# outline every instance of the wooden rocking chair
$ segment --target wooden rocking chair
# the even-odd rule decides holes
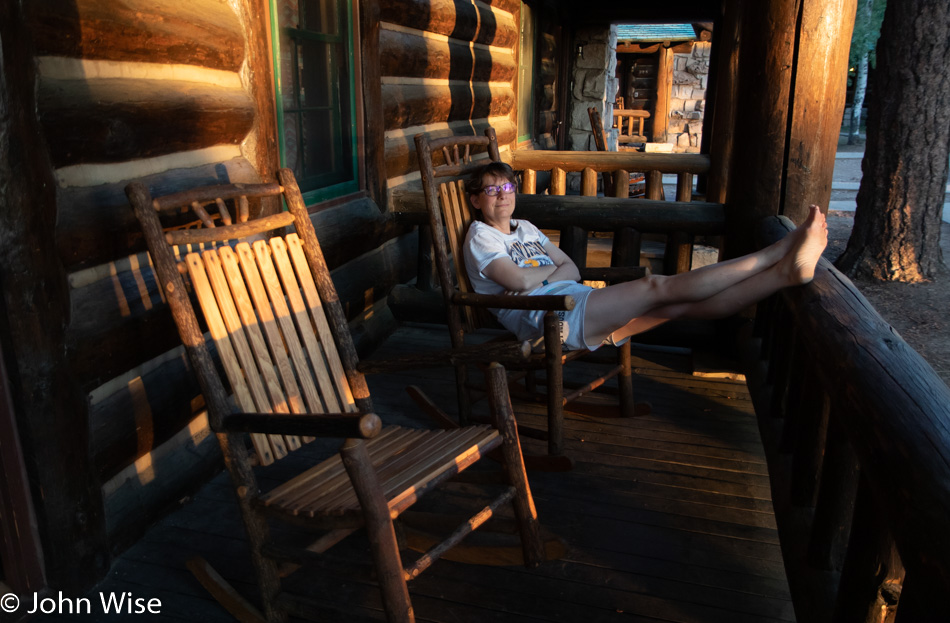
[[[487,128],[484,136],[460,136],[431,139],[423,134],[416,135],[415,139],[439,279],[447,311],[452,347],[459,349],[465,345],[465,335],[487,326],[498,326],[487,309],[498,308],[547,310],[544,319],[544,351],[534,354],[525,365],[509,364],[508,368],[521,367],[530,370],[545,370],[548,429],[539,435],[547,440],[549,456],[563,455],[563,425],[565,405],[598,387],[614,376],[618,377],[621,416],[627,417],[649,412],[648,404],[636,405],[633,399],[631,360],[629,342],[619,348],[619,363],[604,375],[565,395],[562,366],[589,353],[586,349],[563,353],[556,311],[573,309],[574,301],[571,296],[540,296],[484,295],[475,293],[469,281],[462,258],[462,248],[467,230],[473,218],[463,180],[487,160],[472,162],[471,155],[474,150],[486,150],[492,160],[501,160],[494,128]],[[471,406],[466,365],[456,365],[460,420],[467,421]],[[435,166],[432,154],[443,152],[445,164]],[[455,258],[453,270],[450,254]],[[526,436],[530,431],[521,429]]]
[[[604,195],[639,198],[645,197],[646,191],[646,178],[643,173],[631,172],[627,181],[628,188],[616,188],[615,185],[621,178],[607,172],[602,173]],[[602,152],[608,151],[607,139],[601,115],[596,107],[589,107],[588,110],[594,142],[597,151]],[[662,194],[662,183],[659,188]]]
[[[406,622],[415,620],[406,584],[510,501],[513,505],[526,566],[537,566],[544,555],[535,508],[526,477],[502,366],[490,364],[492,408],[498,426],[479,425],[449,430],[424,430],[382,425],[373,409],[365,379],[357,369],[357,356],[334,285],[292,171],[281,169],[278,183],[205,187],[153,199],[142,182],[131,183],[126,190],[144,232],[155,271],[200,382],[212,426],[218,436],[246,526],[267,621],[282,621],[291,613],[305,617],[314,599],[282,592],[281,576],[363,526],[367,529],[387,620]],[[465,469],[496,448],[493,454],[502,456],[507,482],[503,492],[447,538],[404,568],[392,521],[432,488]],[[248,432],[260,464],[271,464],[316,437],[346,438],[340,452],[262,494],[245,441]],[[327,532],[320,538],[293,549],[273,542],[270,520]],[[164,232],[159,215],[177,213],[191,208],[204,227]],[[248,204],[268,197],[285,200],[290,211],[248,221]],[[210,336],[206,339],[191,302],[189,290],[197,297]],[[202,246],[176,262],[178,245]],[[211,353],[215,350],[228,382],[220,377]],[[265,238],[275,230],[292,227],[295,233]],[[317,608],[310,616],[327,613]]]

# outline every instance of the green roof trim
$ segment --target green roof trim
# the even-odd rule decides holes
[[[697,38],[694,30],[691,24],[622,24],[617,26],[617,41],[650,42],[675,41],[693,40]]]

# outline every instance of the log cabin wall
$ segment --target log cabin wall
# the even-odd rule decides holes
[[[511,146],[517,139],[516,119],[520,0],[465,1],[461,0],[379,0],[380,12],[379,51],[385,140],[385,167],[389,190],[418,186],[419,175],[413,140],[415,134],[423,132],[435,137],[457,134],[481,134],[488,125],[495,127],[500,145]]]
[[[35,67],[35,130],[29,147],[43,158],[48,172],[34,175],[34,190],[49,176],[50,214],[44,223],[55,268],[35,264],[28,268],[39,279],[62,278],[64,360],[60,369],[77,397],[63,417],[50,413],[46,422],[28,415],[22,432],[29,468],[43,495],[35,493],[51,585],[69,589],[95,581],[108,567],[109,554],[130,541],[162,510],[219,465],[217,443],[209,432],[200,396],[152,273],[138,227],[123,190],[132,179],[143,179],[156,194],[201,184],[258,180],[276,169],[265,3],[254,0],[199,0],[185,4],[168,0],[130,0],[118,4],[101,0],[52,0],[29,4],[22,17]],[[77,522],[84,526],[69,544],[56,545],[64,525]],[[89,483],[76,483],[59,471],[87,468]],[[17,369],[31,366],[21,350],[14,355]],[[8,305],[6,311],[11,319],[23,310]],[[31,208],[29,195],[22,210]]]

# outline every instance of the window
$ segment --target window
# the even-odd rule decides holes
[[[357,170],[355,87],[353,43],[351,24],[351,0],[271,0],[271,22],[277,32],[273,33],[278,126],[281,164],[293,170],[308,204],[353,192],[358,189]]]
[[[536,37],[536,21],[534,13],[529,5],[522,2],[520,16],[520,32],[518,86],[518,111],[517,122],[519,143],[533,139],[535,134],[534,125],[535,112],[534,107],[534,88]]]

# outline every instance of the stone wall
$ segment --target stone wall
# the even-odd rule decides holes
[[[612,127],[612,105],[607,107],[606,102],[613,103],[620,83],[616,77],[616,56],[617,34],[616,25],[604,28],[585,28],[578,31],[575,38],[575,51],[576,55],[573,72],[570,122],[568,148],[574,150],[595,150],[588,112],[588,108],[592,106],[597,107],[601,112],[605,128]]]
[[[670,104],[670,117],[668,123],[668,142],[674,145],[673,152],[699,153],[702,135],[702,125],[705,107],[705,100],[709,68],[711,42],[696,41],[690,54],[674,54],[674,66]]]

